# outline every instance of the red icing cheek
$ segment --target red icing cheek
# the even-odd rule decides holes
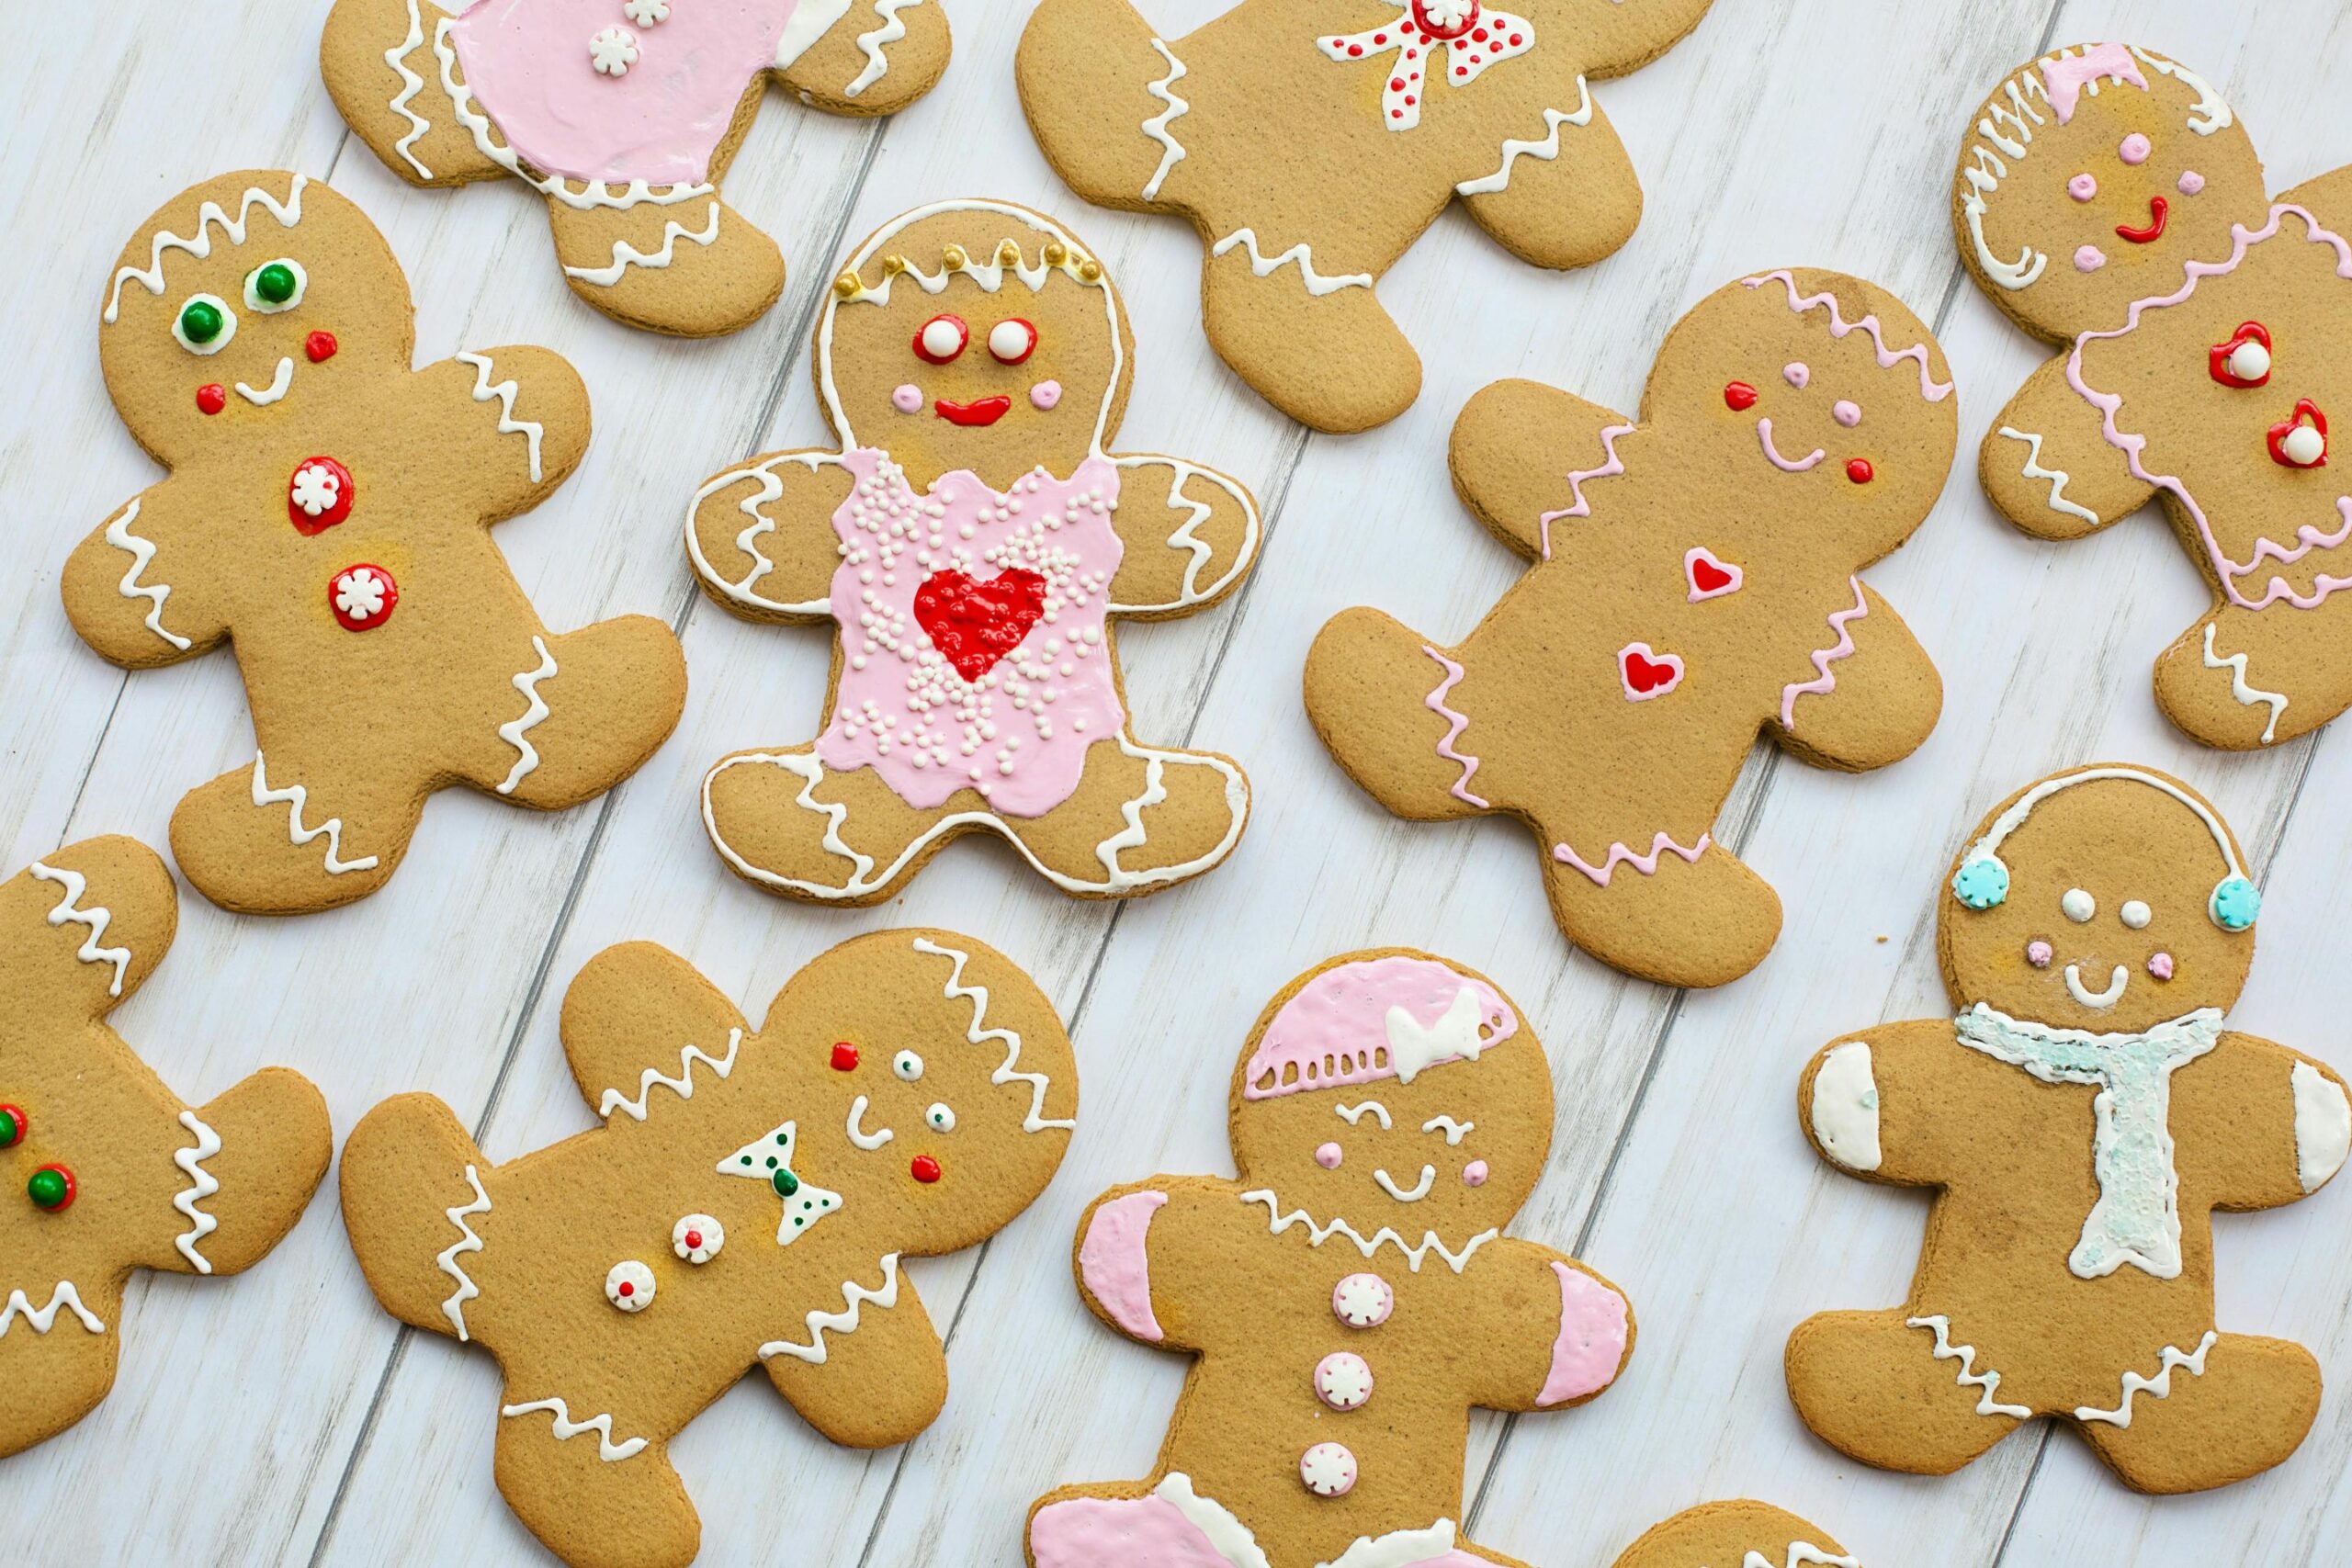
[[[204,415],[216,415],[224,410],[226,403],[226,390],[220,384],[213,383],[201,386],[196,392],[196,405]]]
[[[917,1181],[927,1185],[935,1183],[941,1179],[943,1173],[939,1161],[928,1155],[919,1155],[910,1162],[910,1173]]]
[[[860,1056],[856,1047],[845,1042],[833,1043],[831,1053],[831,1066],[834,1070],[845,1072],[854,1070],[859,1064]]]
[[[1727,383],[1724,394],[1725,405],[1734,412],[1744,412],[1753,407],[1758,400],[1758,395],[1754,387],[1742,381],[1736,380]]]
[[[1867,459],[1857,457],[1849,461],[1845,466],[1847,476],[1854,484],[1867,484],[1874,479],[1874,468]]]
[[[311,333],[305,340],[305,353],[311,363],[321,363],[334,356],[338,351],[339,344],[333,333],[322,330]]]

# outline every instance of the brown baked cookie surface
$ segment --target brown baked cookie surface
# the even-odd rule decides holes
[[[1702,1504],[1646,1530],[1616,1561],[1612,1568],[1861,1568],[1860,1560],[1846,1553],[1832,1538],[1801,1518],[1773,1506],[1747,1499]]]

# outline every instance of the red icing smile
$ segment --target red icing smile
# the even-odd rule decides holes
[[[983,582],[952,569],[933,573],[917,591],[912,608],[919,626],[966,682],[976,682],[1019,645],[1043,614],[1046,591],[1046,578],[1035,572],[1012,568]]]
[[[2165,227],[2168,212],[2167,199],[2160,195],[2150,198],[2151,220],[2145,227],[2138,228],[2118,225],[2115,230],[2116,235],[2131,243],[2143,244],[2154,242],[2161,236]]]
[[[937,400],[934,406],[937,415],[959,426],[984,426],[991,424],[1008,412],[1011,406],[1010,396],[993,395],[966,402],[944,399]]]

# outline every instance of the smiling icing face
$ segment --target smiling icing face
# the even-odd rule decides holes
[[[2153,51],[2108,43],[2063,49],[2010,75],[1973,118],[1954,182],[1955,222],[1963,252],[2002,307],[2035,331],[2060,339],[2119,323],[2131,301],[2177,288],[2186,260],[2226,258],[2233,222],[2259,228],[2267,204],[2261,166],[2247,135],[2210,83]]]
[[[1367,1237],[1385,1226],[1414,1241],[1431,1230],[1450,1243],[1508,1224],[1539,1178],[1549,1141],[1553,1093],[1544,1056],[1507,999],[1480,977],[1434,958],[1400,953],[1354,958],[1319,971],[1263,1017],[1241,1064],[1230,1119],[1231,1139],[1242,1180],[1272,1187],[1283,1205],[1304,1208],[1319,1222],[1341,1217]]]
[[[2243,988],[2253,953],[2252,924],[2260,904],[2233,841],[2208,804],[2174,780],[2138,769],[2096,767],[2038,784],[1989,818],[1962,853],[1939,910],[1939,950],[1954,999],[1963,1010],[1981,1001],[2018,1020],[2102,1033],[2137,1033],[2203,1008],[2227,1010]]]

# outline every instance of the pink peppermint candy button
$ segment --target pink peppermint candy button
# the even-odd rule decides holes
[[[1326,1442],[1313,1445],[1302,1455],[1299,1464],[1301,1479],[1310,1491],[1319,1497],[1335,1498],[1344,1495],[1352,1489],[1357,1478],[1357,1461],[1350,1450],[1338,1443]]]
[[[1392,1288],[1378,1275],[1367,1272],[1351,1274],[1342,1279],[1335,1288],[1332,1299],[1333,1312],[1342,1323],[1352,1328],[1370,1328],[1385,1324],[1392,1312],[1395,1299]]]
[[[1325,1356],[1315,1369],[1313,1382],[1317,1398],[1333,1410],[1344,1412],[1356,1410],[1367,1402],[1373,1390],[1373,1372],[1364,1359],[1351,1352],[1340,1351]]]

